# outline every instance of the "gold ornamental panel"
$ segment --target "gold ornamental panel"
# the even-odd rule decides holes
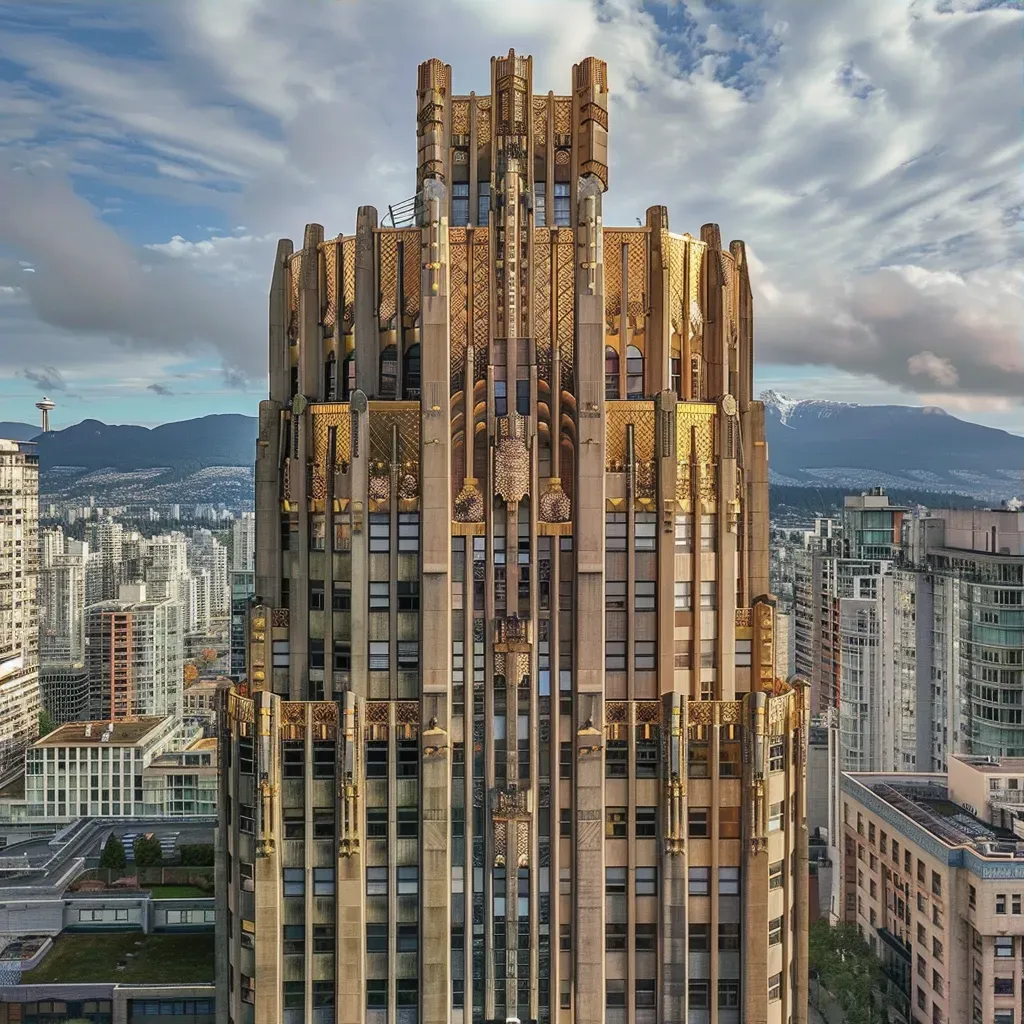
[[[469,253],[466,228],[449,228],[449,300],[451,327],[451,386],[453,394],[466,385],[459,385],[460,376],[466,368],[465,364],[468,344],[468,265]]]
[[[475,365],[472,374],[467,373],[467,390],[473,381],[486,378],[486,369],[489,357],[490,274],[490,243],[489,230],[485,228],[475,228],[472,235],[472,287],[473,291],[472,326],[472,337],[475,353]]]
[[[470,102],[468,98],[453,99],[451,107],[452,111],[452,134],[459,136],[468,135],[470,132]]]
[[[533,254],[534,291],[532,308],[533,316],[533,331],[535,339],[539,380],[551,380],[552,348],[551,325],[551,300],[552,296],[551,261],[552,252],[550,231],[541,228],[535,231]]]
[[[572,113],[572,101],[571,97],[555,97],[555,131],[557,134],[566,135],[571,133]]]
[[[555,255],[556,319],[558,331],[558,343],[561,371],[561,388],[571,394],[574,390],[574,361],[573,357],[575,274],[575,244],[574,233],[571,228],[559,228],[556,232]]]
[[[676,405],[677,439],[677,480],[676,497],[683,511],[689,510],[690,498],[690,464],[695,461],[700,475],[700,499],[706,505],[713,505],[716,493],[716,469],[714,459],[714,437],[717,406],[711,403],[683,402]]]
[[[605,303],[605,316],[610,329],[615,325],[614,318],[627,314],[631,319],[634,330],[643,333],[644,321],[648,308],[647,253],[647,230],[643,228],[605,230],[603,240]],[[629,309],[623,310],[621,304],[624,291]],[[626,252],[626,264],[622,264],[624,247]]]
[[[547,141],[548,115],[548,101],[546,97],[533,97],[533,135],[535,152],[539,154],[546,151]]]
[[[724,725],[739,725],[742,721],[742,701],[721,701],[716,704],[718,723]]]
[[[634,456],[638,466],[653,463],[654,457],[655,423],[655,410],[653,401],[632,401],[619,400],[606,402],[606,472],[620,472],[626,469],[627,426],[633,423]]]
[[[662,231],[662,247],[669,273],[669,313],[673,332],[682,337],[697,334],[703,321],[703,315],[700,305],[701,276],[705,243],[688,235],[679,236],[667,231]]]
[[[661,705],[659,701],[635,701],[634,708],[635,721],[637,725],[650,724],[660,724],[661,720],[662,710]]]
[[[243,697],[232,691],[228,696],[227,710],[229,718],[233,721],[250,724],[254,723],[254,703],[252,699]]]
[[[385,502],[390,495],[390,471],[393,456],[392,445],[393,428],[397,428],[398,448],[395,466],[398,473],[398,495],[400,499],[412,500],[418,497],[419,488],[420,434],[420,403],[411,401],[371,401],[369,405],[370,431],[370,456],[371,500]],[[373,486],[387,488],[388,493],[374,492]]]
[[[366,705],[365,719],[368,725],[380,725],[387,726],[389,723],[389,702],[385,701],[368,701]]]
[[[685,280],[686,273],[685,250],[685,240],[663,229],[661,241],[664,262],[668,269],[669,281],[669,297],[668,302],[670,319],[673,333],[683,335]]]
[[[768,701],[768,734],[776,736],[782,735],[787,732],[790,719],[791,704],[794,694],[790,692],[778,696],[770,697]]]
[[[635,329],[642,332],[644,328],[644,319],[649,308],[647,246],[647,229],[637,229],[627,232],[628,251],[625,272],[628,308],[626,312],[633,322]]]
[[[338,315],[338,272],[339,242],[333,239],[326,241],[323,245],[323,252],[326,286],[326,302],[323,314],[323,323],[325,327],[332,327],[337,323]]]
[[[301,740],[305,738],[306,715],[306,702],[290,701],[282,701],[280,705],[280,724],[279,731],[282,739],[293,740]]]
[[[606,725],[617,724],[624,724],[627,722],[628,710],[628,706],[627,702],[621,701],[607,701],[605,704],[605,721]]]
[[[381,329],[387,329],[391,324],[397,311],[398,267],[397,231],[392,229],[382,229],[377,232],[379,240],[380,296],[378,315]]]
[[[491,101],[490,97],[482,97],[477,99],[477,144],[482,147],[490,144],[491,140]]]
[[[530,846],[530,834],[528,821],[518,821],[516,825],[517,845],[518,867],[523,868],[529,866]]]
[[[302,272],[302,250],[292,253],[288,263],[289,269],[289,333],[293,336],[297,335],[298,327],[299,303],[299,288]]]
[[[305,727],[306,722],[306,715],[307,703],[300,701],[281,701],[281,718],[284,725],[292,725]]]
[[[329,452],[329,433],[332,428],[336,430],[334,473],[346,473],[351,457],[351,411],[348,403],[315,403],[310,406],[313,428],[313,471],[314,481],[318,478],[326,483]],[[319,499],[326,495],[313,495]]]
[[[712,724],[714,715],[714,702],[703,700],[697,701],[691,700],[687,702],[688,720],[689,726],[709,726]]]
[[[342,272],[341,276],[343,293],[342,298],[342,309],[346,330],[350,329],[354,321],[355,283],[355,263],[356,241],[354,235],[343,239],[341,244]]]
[[[603,259],[606,327],[611,334],[618,326],[617,320],[621,311],[622,275],[622,248],[627,234],[620,230],[605,230],[603,234]]]
[[[413,323],[418,320],[420,312],[422,260],[421,255],[421,235],[419,227],[402,230],[400,239],[403,245],[402,276],[403,316]]]

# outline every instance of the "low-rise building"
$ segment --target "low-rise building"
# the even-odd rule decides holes
[[[231,679],[224,677],[219,677],[212,679],[201,679],[185,688],[183,695],[183,718],[188,721],[207,721],[211,725],[215,724],[217,711],[220,705],[222,693],[231,690],[233,683]]]
[[[948,774],[847,773],[842,776],[842,799],[844,920],[855,925],[883,961],[893,991],[903,999],[904,1019],[922,1024],[1019,1024],[1021,994],[1024,990],[1024,845],[1013,832],[979,818],[976,791],[990,779],[984,768],[961,758],[955,769]]]
[[[143,796],[143,772],[153,759],[181,743],[180,726],[174,717],[148,716],[129,721],[67,723],[35,742],[27,751],[25,767],[26,814],[28,818],[44,817],[55,822],[68,821],[81,817],[132,817],[142,814]]]
[[[166,752],[155,757],[143,771],[143,813],[147,816],[174,818],[213,815],[217,813],[218,768],[217,755],[217,739],[205,738],[196,741],[185,750]]]

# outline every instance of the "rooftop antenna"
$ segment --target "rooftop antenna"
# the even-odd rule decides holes
[[[49,414],[55,407],[55,402],[45,397],[41,401],[37,402],[35,407],[42,413],[42,432],[47,434],[50,430],[49,419]]]

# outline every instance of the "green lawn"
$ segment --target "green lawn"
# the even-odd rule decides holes
[[[66,933],[59,937],[39,967],[22,975],[21,984],[56,983],[97,983],[101,982],[169,984],[182,983],[212,983],[214,979],[214,935],[210,933],[192,933],[181,935],[145,935],[139,932],[91,933]],[[126,963],[125,970],[116,970],[117,963]]]
[[[196,886],[186,885],[150,885],[142,887],[151,892],[153,899],[182,899],[191,898],[212,899],[214,895],[212,892],[205,892]]]

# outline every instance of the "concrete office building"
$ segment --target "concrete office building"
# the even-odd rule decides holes
[[[38,735],[38,721],[41,707],[38,665],[38,603],[37,594],[39,559],[38,522],[38,458],[35,444],[0,439],[0,777],[20,762],[27,747]]]
[[[845,774],[842,779],[843,920],[856,925],[886,967],[891,993],[901,1001],[904,1019],[925,1024],[1019,1024],[1024,944],[1024,846],[1019,836],[974,814],[991,783],[1007,775],[1022,780],[1022,766],[951,757],[949,774]]]
[[[532,59],[511,54],[493,60],[491,85],[483,94],[452,95],[450,67],[432,59],[418,68],[417,198],[380,225],[374,208],[360,208],[354,236],[328,239],[310,224],[300,251],[279,242],[270,293],[270,399],[261,404],[256,469],[256,593],[262,601],[250,614],[249,696],[230,695],[223,719],[220,1021],[477,1022],[496,1020],[801,1024],[807,1020],[806,690],[775,678],[774,605],[768,594],[767,458],[762,406],[751,398],[753,364],[751,295],[743,243],[723,247],[716,224],[694,236],[669,232],[666,208],[652,207],[640,227],[606,227],[608,69],[593,57],[572,68],[572,94],[534,93]]]

